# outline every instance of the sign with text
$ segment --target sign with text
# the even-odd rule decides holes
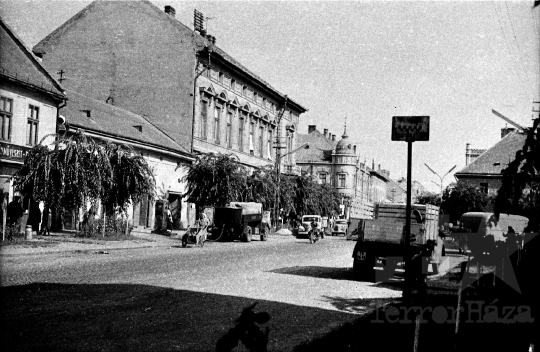
[[[417,141],[429,141],[429,116],[393,116],[392,123],[392,141],[406,141],[410,142]]]
[[[24,159],[28,150],[30,150],[30,148],[17,145],[9,144],[1,142],[0,143],[0,158],[1,158],[20,161],[24,161]]]

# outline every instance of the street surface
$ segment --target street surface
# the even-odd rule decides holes
[[[36,283],[43,286],[43,310],[51,309],[51,315],[58,314],[62,307],[54,308],[58,298],[45,296],[50,284],[66,284],[66,291],[82,297],[97,289],[104,302],[109,300],[109,321],[122,317],[120,311],[129,310],[130,301],[141,299],[144,291],[149,313],[156,301],[170,302],[171,316],[163,317],[164,321],[174,321],[177,337],[181,342],[167,345],[167,350],[212,350],[218,338],[231,328],[244,307],[259,301],[256,311],[266,311],[271,314],[269,350],[289,350],[304,340],[323,335],[344,323],[351,322],[378,304],[385,303],[402,296],[399,286],[359,282],[352,279],[352,252],[355,242],[346,240],[342,237],[328,237],[312,245],[308,240],[275,235],[266,242],[254,241],[250,243],[221,243],[207,242],[203,248],[195,246],[182,247],[179,240],[177,246],[110,251],[108,255],[91,252],[63,253],[35,256],[2,257],[1,286],[28,285],[30,291],[36,289]],[[94,309],[92,305],[81,298],[81,312]],[[62,297],[68,305],[74,302]],[[66,337],[62,347],[71,340]]]

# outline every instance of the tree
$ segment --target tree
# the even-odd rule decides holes
[[[449,214],[451,223],[459,219],[461,215],[467,212],[480,211],[478,212],[484,211],[489,202],[489,198],[487,194],[479,190],[479,189],[464,182],[458,180],[457,184],[451,184],[444,190],[442,198],[441,208],[445,214]]]
[[[135,155],[130,147],[124,145],[108,143],[98,144],[81,133],[73,135],[69,138],[55,141],[51,149],[41,144],[43,140],[28,152],[22,167],[15,175],[15,189],[39,202],[44,202],[45,209],[59,210],[64,209],[75,209],[86,206],[87,201],[95,202],[100,201],[111,211],[117,207],[123,210],[133,201],[139,201],[143,196],[147,195],[152,199],[155,193],[155,180],[151,168],[141,156]]]
[[[426,192],[416,197],[416,203],[419,204],[429,204],[441,207],[441,197],[440,195],[427,192]]]
[[[530,227],[538,229],[539,225],[538,215],[540,212],[540,119],[536,118],[534,121],[532,128],[526,130],[527,136],[523,148],[517,152],[514,160],[502,171],[503,175],[501,187],[498,191],[495,201],[495,212],[497,216],[501,213],[506,213],[519,215],[523,215],[529,218],[530,223]]]
[[[196,204],[200,207],[211,206],[223,206],[232,201],[241,201],[248,197],[246,189],[247,187],[247,172],[239,163],[237,159],[232,155],[208,153],[199,155],[183,179],[187,186],[187,192],[183,195],[187,197],[187,201]]]

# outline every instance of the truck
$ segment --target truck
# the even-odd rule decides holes
[[[391,276],[399,263],[404,261],[406,212],[406,204],[382,203],[375,206],[373,219],[364,219],[362,229],[364,231],[359,231],[357,242],[353,251],[353,272],[356,278],[367,281],[379,281],[384,280]],[[410,247],[413,256],[422,253],[427,244],[435,247],[428,258],[423,256],[422,261],[430,262],[436,266],[440,263],[443,243],[439,235],[439,207],[427,204],[423,205],[415,204],[411,206]],[[377,262],[381,262],[383,266],[383,271],[375,269]]]
[[[261,241],[267,240],[270,227],[269,222],[269,213],[264,211],[261,203],[251,202],[230,202],[226,207],[216,207],[214,210],[212,235],[215,240],[228,241],[239,240],[243,242],[251,242],[253,236],[259,236]]]

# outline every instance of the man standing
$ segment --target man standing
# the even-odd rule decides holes
[[[23,209],[20,203],[20,196],[14,196],[13,200],[8,204],[7,209],[7,218],[6,222],[8,227],[8,234],[7,239],[12,240],[13,238],[13,233],[18,234],[20,229],[20,219],[23,214]]]

